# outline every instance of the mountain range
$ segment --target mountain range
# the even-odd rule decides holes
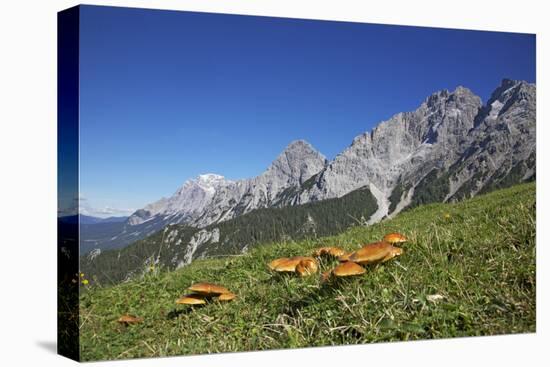
[[[82,214],[77,214],[79,215],[74,215],[58,217],[60,222],[72,224],[80,223],[81,225],[105,223],[117,223],[126,222],[129,218],[124,216],[116,217],[118,216],[113,216],[105,218],[96,217]]]
[[[443,90],[428,96],[416,110],[397,114],[379,124],[373,130],[354,137],[352,144],[330,161],[304,140],[292,141],[262,174],[254,178],[233,181],[216,174],[205,174],[188,181],[169,198],[163,198],[136,211],[125,222],[86,226],[81,232],[81,253],[93,252],[95,259],[103,250],[121,248],[152,235],[169,226],[180,225],[186,228],[184,237],[173,236],[174,243],[180,240],[180,253],[192,253],[184,259],[175,252],[169,266],[180,266],[192,260],[194,254],[204,256],[209,245],[220,251],[220,227],[223,223],[232,228],[241,216],[252,216],[260,210],[269,210],[273,214],[278,209],[297,207],[292,213],[306,221],[302,225],[318,226],[320,212],[327,213],[326,206],[313,204],[331,200],[330,213],[344,215],[342,207],[334,204],[335,200],[360,192],[369,209],[361,214],[366,225],[395,215],[406,208],[432,202],[443,202],[460,200],[480,193],[526,181],[534,180],[536,175],[536,86],[530,83],[504,79],[485,104],[470,89],[460,86],[453,91]],[[236,243],[222,233],[221,237],[235,249],[242,250],[255,243],[254,236]],[[316,218],[313,224],[308,218]]]

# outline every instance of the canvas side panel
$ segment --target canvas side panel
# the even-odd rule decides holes
[[[59,354],[75,360],[79,360],[79,281],[78,277],[79,265],[79,223],[78,216],[79,178],[79,7],[74,7],[58,13],[58,145],[58,243],[57,248],[58,270],[58,317],[57,324],[58,328],[57,349]]]

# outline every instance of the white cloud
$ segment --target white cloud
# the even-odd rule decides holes
[[[80,212],[83,214],[98,217],[124,216],[128,216],[132,214],[135,210],[131,209],[115,208],[107,206],[102,208],[94,208],[88,205],[87,207],[80,206]]]
[[[103,218],[115,216],[129,216],[136,210],[132,209],[122,208],[117,208],[109,206],[106,206],[102,208],[98,208],[94,207],[86,197],[81,195],[77,198],[74,198],[71,207],[61,210],[60,210],[58,214],[59,216],[74,215],[76,214],[78,208],[79,213],[82,214],[95,217]]]

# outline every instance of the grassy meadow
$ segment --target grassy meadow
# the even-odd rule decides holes
[[[336,236],[292,242],[273,243],[255,247],[244,255],[196,260],[190,265],[175,271],[152,268],[141,278],[110,287],[97,286],[91,278],[81,293],[80,304],[81,359],[85,361],[303,347],[534,332],[536,327],[535,312],[535,183],[529,183],[498,191],[454,204],[431,204],[405,211],[394,218],[371,226],[356,226]],[[403,246],[403,255],[385,263],[367,267],[367,273],[358,277],[321,283],[320,273],[305,278],[271,273],[266,264],[275,258],[311,254],[315,248],[328,245],[354,250],[366,243],[378,241],[388,232],[401,232],[410,239]],[[234,301],[226,303],[213,302],[203,307],[176,305],[174,300],[187,293],[186,288],[197,281],[219,283],[238,295]],[[143,317],[143,323],[126,326],[116,322],[123,313]],[[330,269],[338,262],[325,259],[321,261],[321,272]]]

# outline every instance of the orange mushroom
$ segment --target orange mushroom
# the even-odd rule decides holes
[[[313,256],[319,257],[324,256],[328,256],[337,257],[341,256],[345,254],[345,252],[343,249],[336,247],[321,247],[316,250],[313,254]]]
[[[206,300],[204,296],[199,294],[189,294],[191,295],[187,295],[180,298],[176,301],[177,304],[194,305],[201,305],[206,304]]]
[[[317,264],[313,257],[296,256],[289,258],[284,258],[273,260],[269,265],[274,271],[279,272],[295,272],[298,265],[301,261],[314,262],[316,266]],[[310,268],[314,265],[308,265]]]
[[[353,256],[353,252],[348,252],[350,253],[345,253],[337,258],[341,262],[345,262],[350,261],[350,258],[352,254]]]
[[[378,242],[374,243],[368,244],[353,253],[349,258],[349,260],[363,265],[369,264],[377,262],[384,262],[394,257],[402,254],[403,250],[394,246],[387,242]]]
[[[202,282],[200,283],[196,283],[194,284],[190,287],[188,289],[193,292],[202,295],[208,296],[212,296],[219,295],[225,293],[229,293],[229,290],[226,288],[215,284]]]
[[[351,261],[347,261],[337,266],[332,270],[332,274],[337,277],[345,277],[359,275],[364,274],[366,271],[363,267],[356,263]]]
[[[278,266],[285,262],[289,260],[289,258],[285,257],[281,258],[279,258],[272,261],[268,264],[268,266],[271,270],[275,270]]]
[[[236,298],[236,296],[234,293],[228,292],[229,293],[224,293],[220,295],[217,299],[218,301],[222,301],[227,302],[225,301],[230,301]]]
[[[317,261],[311,258],[307,258],[302,260],[297,264],[295,270],[301,277],[306,276],[316,273],[318,270],[318,266]]]
[[[393,244],[402,243],[407,242],[408,240],[403,234],[397,233],[389,233],[383,237],[383,241],[386,242]]]
[[[119,323],[126,325],[135,324],[139,323],[143,321],[143,318],[130,315],[126,314],[127,315],[123,315],[116,321]]]

